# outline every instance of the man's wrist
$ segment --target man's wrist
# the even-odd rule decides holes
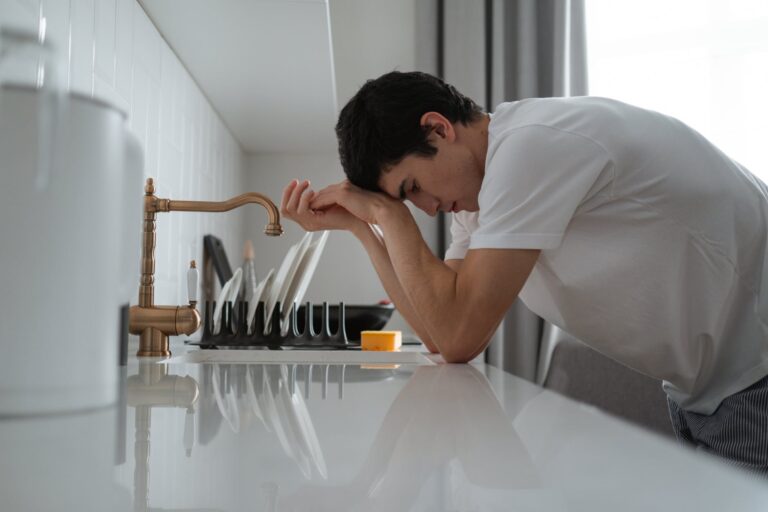
[[[410,213],[407,207],[403,202],[397,201],[386,201],[378,206],[376,213],[376,224],[381,225],[379,226],[387,225],[393,222],[398,222],[399,219],[402,219],[404,214],[408,214]]]

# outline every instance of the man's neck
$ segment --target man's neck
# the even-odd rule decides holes
[[[469,140],[471,151],[479,169],[484,173],[488,144],[490,117],[487,113],[484,113],[481,118],[470,125],[469,136]]]

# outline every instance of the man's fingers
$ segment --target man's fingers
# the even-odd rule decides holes
[[[298,184],[298,180],[295,179],[290,181],[288,185],[284,189],[281,202],[281,213],[286,215],[287,211],[287,205],[293,191]]]
[[[302,215],[306,214],[309,210],[309,204],[311,200],[315,193],[311,190],[308,189],[301,197],[297,209],[297,214]]]
[[[316,194],[309,204],[309,207],[314,210],[323,209],[338,203],[338,194],[336,190],[332,190],[324,189]]]
[[[301,197],[304,192],[309,186],[309,181],[305,180],[297,185],[292,192],[287,203],[286,208],[289,214],[293,213],[297,210]]]

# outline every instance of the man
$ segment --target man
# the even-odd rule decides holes
[[[601,97],[530,99],[501,105],[491,117],[449,85],[427,74],[394,72],[367,82],[342,110],[336,127],[341,161],[348,180],[314,193],[307,182],[290,182],[283,195],[282,212],[308,230],[348,229],[363,243],[392,301],[431,351],[439,351],[447,363],[466,362],[481,353],[509,306],[518,295],[531,310],[617,361],[663,381],[677,437],[757,470],[768,471],[768,251],[768,188],[691,128],[672,118]],[[431,254],[403,200],[408,200],[427,213],[453,212],[452,241],[444,263]]]

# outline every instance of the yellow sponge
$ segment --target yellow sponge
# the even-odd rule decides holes
[[[362,350],[379,351],[395,351],[399,350],[402,344],[402,338],[401,331],[361,331],[361,346]]]

